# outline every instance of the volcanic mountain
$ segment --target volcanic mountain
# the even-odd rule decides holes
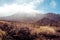
[[[0,20],[6,20],[11,21],[24,22],[34,23],[43,24],[41,23],[45,24],[49,24],[53,23],[56,24],[60,24],[60,14],[51,13],[41,14],[42,13],[38,14],[39,13],[31,14],[23,14],[17,13],[15,14],[10,16],[4,17],[0,17]]]
[[[47,25],[52,26],[56,26],[56,27],[60,26],[60,15],[51,13],[47,13],[49,14],[45,14],[45,17],[38,21],[36,23],[40,25],[46,26]]]
[[[0,20],[4,20],[11,21],[23,22],[27,22],[32,23],[37,21],[43,18],[44,16],[45,18],[44,14],[32,14],[34,13],[30,14],[26,14],[25,12],[25,14],[21,13],[23,14],[17,13],[15,14],[10,16],[4,17],[0,17]]]

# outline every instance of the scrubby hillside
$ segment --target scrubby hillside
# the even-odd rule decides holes
[[[57,33],[57,32],[55,28],[54,27],[46,26],[38,26],[37,24],[29,23],[25,23],[13,22],[4,21],[0,21],[0,31],[1,29],[0,34],[1,37],[0,38],[2,40],[49,40],[47,39],[52,40],[52,39],[55,40],[60,40],[60,35],[59,37],[60,33],[58,36]]]

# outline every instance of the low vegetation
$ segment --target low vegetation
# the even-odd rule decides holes
[[[60,39],[60,37],[55,35],[56,34],[56,30],[54,28],[47,26],[40,26],[33,24],[20,23],[14,22],[0,22],[0,40],[60,40],[59,37]]]
[[[39,34],[37,33],[44,34],[51,34],[49,35],[54,34],[56,33],[55,29],[47,26],[40,26],[40,28],[33,28],[35,29],[31,31],[34,33],[36,33]]]

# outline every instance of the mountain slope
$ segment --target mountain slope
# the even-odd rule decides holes
[[[15,14],[11,16],[5,17],[1,17],[0,20],[6,20],[13,21],[24,22],[32,22],[32,23],[37,21],[43,18],[45,16],[42,14],[22,14],[16,13],[18,14]]]
[[[44,18],[36,22],[37,24],[45,26],[47,25],[52,26],[58,26],[59,23],[57,21],[46,18]]]
[[[4,17],[0,17],[0,20],[5,20],[12,21],[23,22],[36,23],[41,24],[38,22],[40,22],[44,24],[53,23],[51,22],[58,24],[59,22],[60,24],[60,15],[52,13],[42,14],[35,13],[34,15],[34,13],[28,14],[23,14],[17,13],[15,14],[10,16]],[[44,22],[42,22],[42,21],[43,21]],[[57,22],[58,23],[56,23],[56,22]]]
[[[40,20],[39,19],[36,23],[40,25],[44,25],[42,26],[46,25],[59,27],[60,25],[60,15],[51,13],[45,14],[45,17]]]
[[[46,18],[48,18],[52,20],[59,21],[60,21],[60,14],[50,13],[45,14],[46,16]]]

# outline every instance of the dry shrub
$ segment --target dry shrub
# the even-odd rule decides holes
[[[2,36],[6,35],[6,32],[1,30],[0,31],[0,36]]]
[[[55,29],[47,26],[42,26],[39,28],[35,28],[30,32],[34,34],[34,33],[39,34],[55,34],[56,30],[55,32]]]
[[[6,35],[6,32],[1,30],[0,31],[0,40],[1,40],[4,38],[2,37]]]

